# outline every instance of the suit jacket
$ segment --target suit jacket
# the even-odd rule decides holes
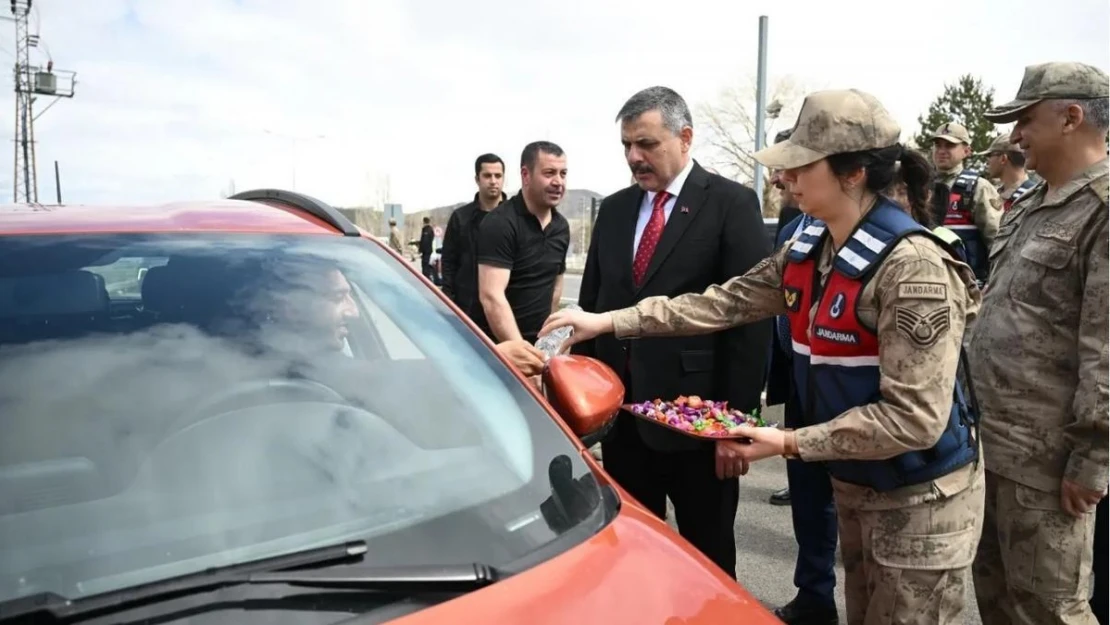
[[[699,293],[734,276],[741,275],[770,254],[757,197],[750,188],[708,172],[695,162],[672,210],[640,287],[634,286],[632,278],[633,248],[637,219],[645,192],[634,184],[604,199],[598,210],[580,290],[579,305],[588,312],[604,312],[629,307],[648,297]],[[760,405],[772,326],[769,320],[714,334],[689,337],[660,337],[621,341],[610,334],[576,345],[573,351],[600,359],[625,379],[627,401],[643,401],[657,398],[670,400],[680,395],[698,395],[706,399],[727,400],[732,407],[750,411]],[[661,451],[692,450],[711,445],[622,413],[618,418],[636,420],[636,429],[649,447]]]
[[[419,243],[419,250],[422,256],[427,257],[432,255],[435,235],[434,228],[430,225],[423,225],[421,232],[421,237]]]
[[[792,387],[793,370],[791,361],[786,356],[792,349],[792,345],[785,345],[780,342],[777,331],[773,334],[767,383],[766,405],[771,406],[785,403],[789,394],[793,392]],[[796,228],[801,218],[801,212],[797,207],[785,206],[780,213],[777,227],[775,249],[780,248],[786,241]]]

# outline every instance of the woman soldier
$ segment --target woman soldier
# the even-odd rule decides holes
[[[559,310],[548,319],[540,335],[569,324],[575,330],[568,344],[612,332],[619,338],[707,334],[781,314],[790,318],[795,374],[807,426],[794,430],[741,427],[732,432],[750,440],[721,444],[717,470],[722,480],[747,473],[748,463],[777,455],[825,464],[833,479],[845,580],[848,623],[962,623],[972,561],[981,532],[984,492],[975,414],[962,384],[957,383],[963,328],[978,311],[980,295],[969,267],[942,241],[881,193],[899,178],[905,182],[909,204],[923,211],[931,183],[931,168],[921,156],[899,145],[900,127],[873,96],[856,90],[816,92],[807,97],[790,138],[754,155],[766,167],[779,170],[804,211],[816,220],[795,239],[745,274],[698,294],[646,298],[633,307],[602,314]]]

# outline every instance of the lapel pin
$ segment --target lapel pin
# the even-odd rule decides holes
[[[690,213],[689,212],[689,208],[685,206],[682,206],[680,209],[681,213],[686,214]]]

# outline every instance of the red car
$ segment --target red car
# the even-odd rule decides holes
[[[461,623],[699,625],[778,623],[767,609],[611,481],[579,440],[608,426],[624,393],[614,373],[589,358],[557,357],[543,374],[549,401],[502,358],[487,339],[416,270],[327,205],[302,195],[263,189],[220,201],[147,207],[10,207],[0,216],[0,622],[250,622],[445,624]]]

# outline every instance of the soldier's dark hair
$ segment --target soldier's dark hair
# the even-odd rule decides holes
[[[933,167],[923,154],[897,144],[886,148],[856,152],[841,153],[828,156],[827,161],[832,172],[838,177],[845,177],[861,169],[865,172],[865,189],[880,195],[894,184],[903,183],[908,200],[910,213],[913,218],[927,227],[932,223],[929,201],[934,175]]]
[[[523,150],[521,156],[521,166],[531,171],[534,169],[538,156],[540,152],[558,157],[564,155],[562,148],[552,142],[544,141],[537,141],[528,144]]]
[[[481,171],[481,166],[484,164],[493,164],[497,163],[501,164],[503,174],[504,173],[505,167],[503,160],[495,154],[491,153],[487,153],[479,156],[476,160],[474,165],[475,175],[479,175]]]

